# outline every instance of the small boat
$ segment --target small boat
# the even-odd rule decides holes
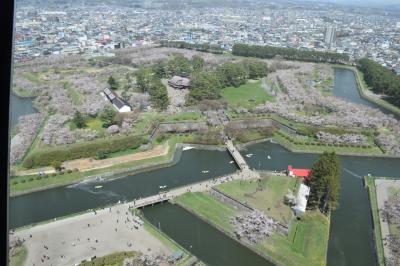
[[[209,173],[209,171],[207,170],[203,170],[202,173]]]
[[[95,189],[99,189],[103,187],[102,185],[98,185],[94,187]]]
[[[166,188],[166,185],[162,186],[159,186],[160,189]]]
[[[182,150],[184,151],[194,149],[194,147],[192,146],[185,146],[185,148],[184,146]]]
[[[246,154],[246,157],[250,158],[251,156],[252,158],[253,154]]]
[[[228,162],[231,164],[234,163],[233,159],[232,161]]]
[[[267,158],[270,159],[271,159],[271,156],[268,155]]]

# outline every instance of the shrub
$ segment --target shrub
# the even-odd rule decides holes
[[[20,183],[25,183],[26,181],[27,180],[24,179],[20,180]]]
[[[53,177],[57,176],[57,173],[52,173],[51,176]]]
[[[74,168],[73,171],[74,172],[78,172],[80,170],[78,168]]]
[[[49,175],[46,174],[41,177],[45,178],[49,178]]]
[[[72,173],[73,172],[70,168],[69,170],[68,168],[67,173]]]
[[[59,175],[63,175],[64,173],[64,171],[59,172]]]
[[[30,182],[34,180],[34,179],[35,178],[31,177],[29,178],[28,179],[29,183]]]
[[[27,168],[30,168],[44,166],[48,166],[51,162],[56,161],[62,162],[64,161],[82,158],[86,158],[95,157],[99,151],[103,151],[106,150],[110,152],[115,152],[128,149],[133,149],[138,147],[145,142],[143,136],[131,135],[129,136],[124,136],[104,139],[70,145],[66,146],[43,149],[29,155],[24,161],[22,165]]]
[[[38,175],[36,178],[36,180],[41,180],[42,178],[42,176]]]
[[[13,180],[15,181],[12,181],[12,185],[15,185],[19,183],[17,180]],[[21,179],[21,181],[22,181],[22,180]]]

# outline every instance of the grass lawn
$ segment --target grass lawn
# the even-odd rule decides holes
[[[23,245],[15,249],[15,251],[13,255],[9,257],[10,261],[9,265],[12,266],[22,266],[27,256],[27,250],[25,246]]]
[[[124,259],[129,258],[135,257],[140,254],[139,253],[134,251],[128,251],[124,252],[118,252],[114,253],[101,257],[99,257],[91,261],[80,263],[79,266],[119,266],[123,265],[123,263]]]
[[[373,220],[373,228],[375,243],[376,250],[378,258],[379,264],[380,265],[385,265],[384,260],[384,251],[381,230],[379,216],[379,211],[377,203],[377,198],[374,177],[366,176],[365,175],[364,179],[369,195],[370,203],[372,212]]]
[[[89,118],[86,122],[87,128],[95,130],[99,132],[104,132],[105,130],[106,129],[102,127],[103,123],[99,117],[95,117],[97,118]]]
[[[236,87],[227,87],[222,90],[221,94],[223,98],[227,101],[229,106],[234,108],[241,107],[245,108],[250,109],[254,107],[267,101],[272,101],[274,98],[265,91],[261,86],[261,81],[257,81],[255,82],[248,82],[242,86]]]
[[[83,104],[84,96],[77,91],[69,82],[65,82],[64,84],[64,88],[67,90],[69,98],[70,98],[73,104],[78,106]]]
[[[234,232],[234,228],[230,223],[230,219],[238,214],[238,211],[231,207],[215,199],[210,195],[205,193],[197,192],[192,193],[191,192],[181,195],[174,200],[179,204],[186,208],[191,210],[206,220],[210,221],[217,225],[221,229],[225,230],[233,234]]]
[[[382,155],[383,153],[379,147],[374,144],[370,145],[370,147],[358,147],[352,146],[348,147],[321,145],[317,145],[317,143],[310,141],[310,144],[295,144],[295,142],[304,143],[304,139],[298,139],[295,137],[287,134],[280,129],[279,133],[274,134],[273,139],[283,145],[287,148],[295,151],[316,152],[323,152],[325,151],[330,152],[334,151],[339,154],[354,154],[377,155]],[[293,141],[287,139],[285,136],[289,136]]]
[[[289,235],[285,236],[281,234],[276,233],[256,244],[255,248],[259,251],[266,254],[283,265],[326,265],[327,246],[329,237],[329,218],[328,218],[316,211],[308,211],[302,218],[300,221],[293,221],[291,225]]]
[[[250,181],[242,181],[238,180],[222,184],[217,186],[217,189],[237,200],[261,211],[276,219],[284,224],[288,224],[292,217],[292,211],[289,206],[285,205],[283,202],[284,195],[287,194],[289,189],[294,191],[296,193],[299,181],[295,178],[283,176],[264,176],[261,180],[260,186],[256,180]],[[257,191],[257,188],[262,188],[262,191]]]
[[[291,219],[290,226],[290,230],[288,236],[279,233],[275,233],[250,247],[269,257],[282,265],[326,265],[326,261],[327,247],[329,235],[329,218],[316,211],[309,211],[299,220]],[[229,222],[230,217],[237,215],[237,211],[224,203],[214,199],[206,193],[201,193],[187,193],[181,196],[176,199],[177,203],[191,210],[234,238],[233,229]],[[257,192],[253,194],[254,198],[251,197],[250,205],[265,211],[270,206],[269,214],[281,214],[283,207],[280,203],[288,189],[296,186],[295,178],[277,177],[273,177],[277,179],[269,178],[264,178],[262,185],[269,188],[261,192]],[[249,199],[243,193],[253,193],[256,187],[256,183],[243,182],[237,181],[232,181],[218,186],[218,188],[225,187],[224,192],[230,192],[238,198],[242,198]],[[287,179],[285,183],[282,179]]]

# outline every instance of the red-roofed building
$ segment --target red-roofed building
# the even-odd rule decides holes
[[[304,169],[294,168],[290,165],[288,165],[287,174],[290,176],[302,177],[308,179],[309,175],[310,177],[311,170],[309,169]]]

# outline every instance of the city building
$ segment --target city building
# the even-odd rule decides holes
[[[325,43],[329,45],[333,44],[335,42],[336,34],[336,29],[333,27],[327,27],[325,33]]]

